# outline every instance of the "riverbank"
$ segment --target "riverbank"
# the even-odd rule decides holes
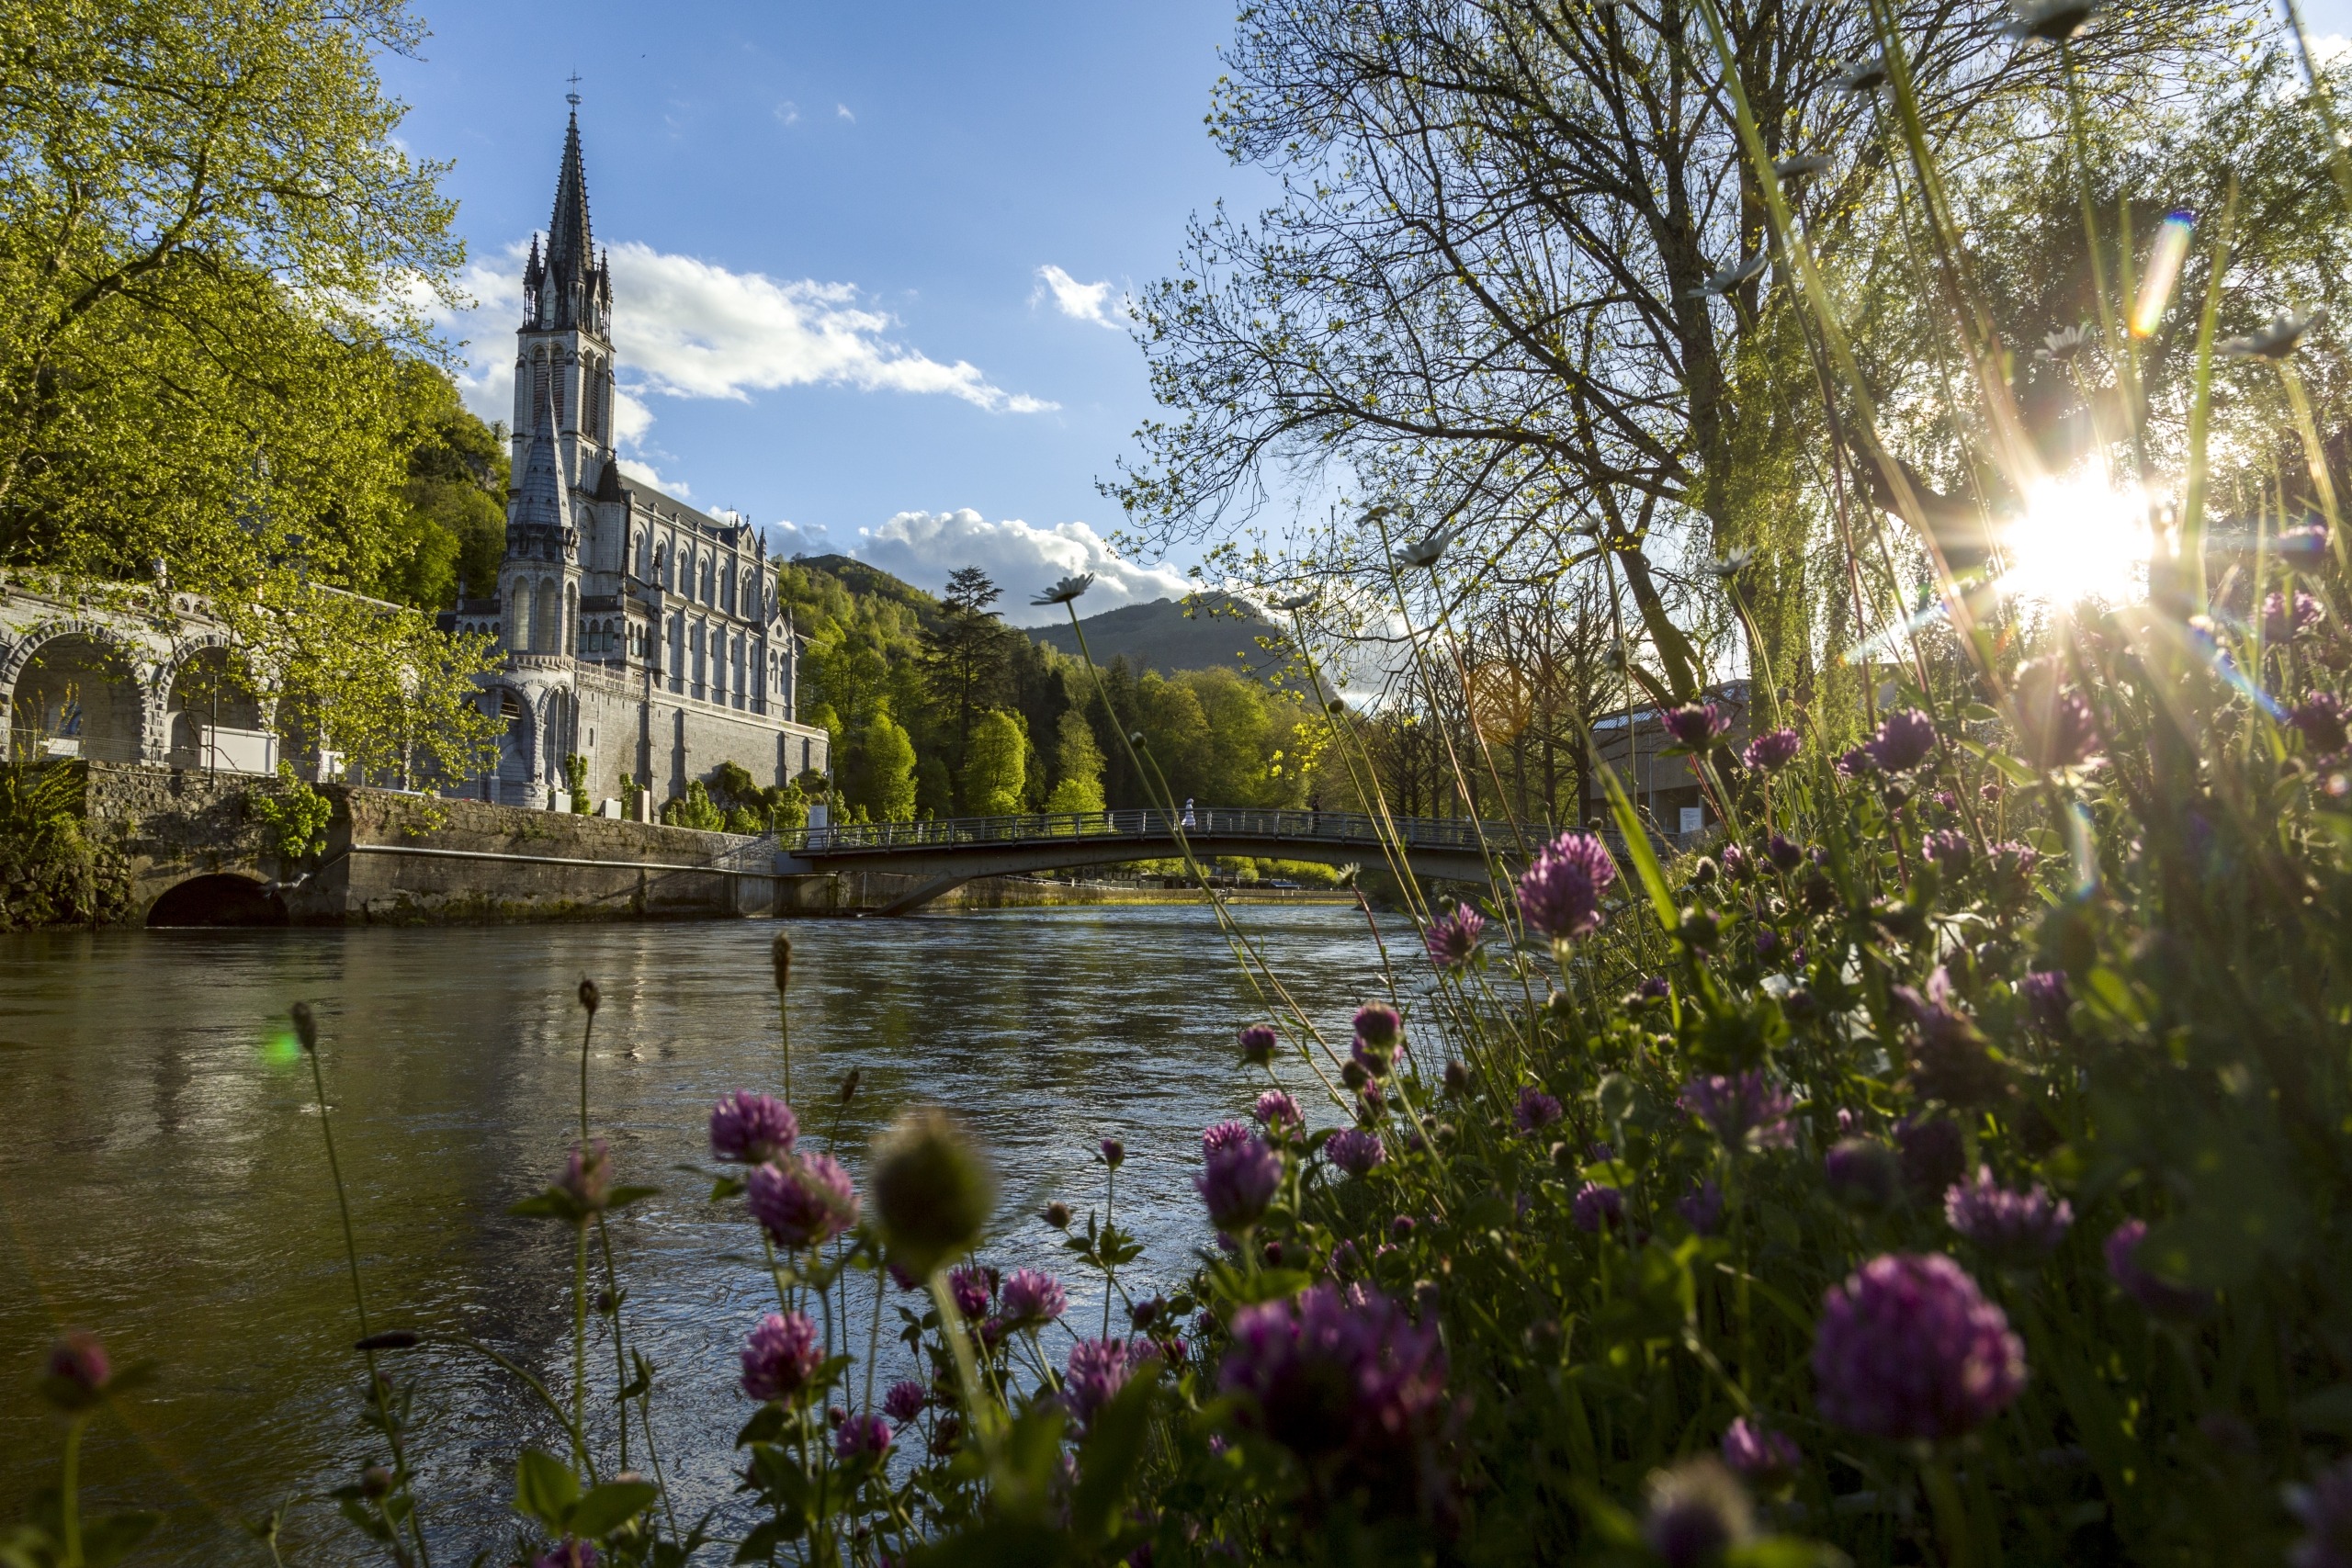
[[[923,907],[923,911],[984,912],[992,910],[1102,907],[1164,908],[1202,906],[1204,897],[1197,886],[1164,886],[1012,876],[976,878],[941,895]],[[775,908],[777,917],[799,919],[850,916],[878,912],[923,884],[924,878],[881,873],[853,873],[784,879]],[[1217,897],[1231,905],[1292,907],[1354,907],[1358,897],[1350,889],[1284,889],[1243,886],[1216,889]]]

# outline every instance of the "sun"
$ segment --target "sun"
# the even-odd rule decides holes
[[[2119,489],[2095,470],[2037,481],[2029,489],[2024,512],[2003,531],[2002,546],[2010,568],[2000,582],[2003,593],[2060,609],[2090,601],[2112,606],[2136,602],[2145,596],[2147,570],[2154,547],[2146,495],[2136,488]]]

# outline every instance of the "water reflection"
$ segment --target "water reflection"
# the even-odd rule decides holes
[[[733,1348],[770,1297],[760,1276],[724,1259],[752,1238],[738,1210],[713,1209],[673,1162],[703,1159],[702,1117],[723,1090],[775,1085],[780,1069],[764,923],[603,928],[23,935],[0,940],[0,1213],[8,1257],[0,1286],[0,1375],[20,1391],[0,1402],[0,1520],[15,1517],[53,1473],[54,1431],[28,1394],[38,1357],[61,1325],[100,1330],[122,1361],[153,1359],[163,1374],[128,1416],[95,1429],[85,1467],[104,1495],[170,1507],[167,1547],[141,1560],[205,1563],[256,1555],[238,1526],[292,1493],[322,1494],[377,1456],[357,1427],[349,1288],[307,1069],[276,1021],[298,997],[319,1007],[335,1128],[378,1325],[459,1329],[544,1370],[569,1362],[569,1235],[503,1213],[549,1176],[574,1132],[582,974],[604,990],[592,1061],[592,1120],[612,1143],[623,1178],[666,1187],[615,1226],[633,1334],[662,1371],[656,1436],[682,1516],[729,1503],[731,1432],[746,1408],[732,1386]],[[1049,1196],[1085,1211],[1102,1198],[1095,1140],[1115,1132],[1130,1148],[1117,1201],[1148,1249],[1133,1271],[1143,1289],[1182,1275],[1202,1234],[1189,1186],[1199,1128],[1255,1093],[1230,1054],[1233,1029],[1255,1014],[1249,989],[1204,910],[1128,908],[795,925],[794,1082],[808,1136],[837,1144],[861,1175],[867,1139],[904,1104],[933,1100],[959,1110],[997,1155],[1005,1187],[991,1261],[1060,1269],[1057,1235],[1031,1216]],[[439,1355],[419,1359],[424,1488],[439,1548],[461,1560],[502,1539],[514,1449],[556,1438],[504,1377]],[[1278,971],[1335,1034],[1376,983],[1376,956],[1359,914],[1325,908],[1249,912]],[[288,1543],[330,1560],[348,1551],[318,1506],[298,1511]],[[1099,1325],[1102,1297],[1073,1277],[1071,1320]],[[832,1091],[854,1067],[861,1089],[845,1107]]]

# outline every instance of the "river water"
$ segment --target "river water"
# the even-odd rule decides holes
[[[777,1087],[778,1057],[766,922],[601,927],[29,934],[0,939],[0,1527],[54,1479],[60,1426],[31,1392],[43,1351],[62,1327],[99,1331],[119,1362],[152,1362],[155,1381],[92,1427],[84,1472],[100,1505],[160,1506],[168,1518],[138,1562],[266,1562],[242,1525],[287,1497],[318,1498],[380,1453],[356,1420],[359,1377],[349,1280],[308,1068],[279,1021],[298,998],[319,1008],[334,1130],[356,1225],[373,1325],[464,1331],[556,1381],[570,1366],[570,1233],[503,1213],[554,1173],[576,1125],[582,975],[604,992],[590,1062],[592,1122],[613,1142],[620,1178],[665,1189],[615,1223],[630,1331],[659,1367],[656,1432],[681,1518],[729,1504],[732,1434],[750,1407],[735,1389],[734,1348],[774,1296],[742,1255],[758,1249],[739,1204],[715,1206],[675,1162],[707,1160],[707,1108],[726,1089]],[[1257,1089],[1234,1059],[1233,1031],[1261,1013],[1208,910],[1173,908],[1013,911],[905,920],[795,923],[794,1084],[809,1137],[832,1139],[861,1179],[868,1139],[903,1106],[930,1101],[959,1111],[994,1154],[1004,1192],[988,1260],[1053,1269],[1070,1288],[1072,1321],[1100,1326],[1101,1290],[1057,1262],[1059,1237],[1033,1215],[1046,1198],[1100,1203],[1099,1137],[1125,1139],[1117,1209],[1148,1247],[1130,1277],[1163,1286],[1183,1275],[1206,1235],[1189,1185],[1201,1125],[1241,1111]],[[437,1562],[506,1544],[514,1457],[520,1445],[561,1446],[509,1376],[448,1352],[399,1359],[417,1378],[418,1464]],[[1378,987],[1379,958],[1360,912],[1330,907],[1241,910],[1285,982],[1331,1032]],[[364,1545],[314,1499],[289,1511],[288,1561],[361,1562]],[[834,1128],[834,1088],[854,1068],[862,1083]]]

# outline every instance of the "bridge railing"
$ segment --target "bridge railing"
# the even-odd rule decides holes
[[[1081,813],[1038,813],[903,823],[855,824],[801,829],[779,834],[777,848],[786,854],[834,854],[1017,843],[1028,845],[1057,838],[1167,840],[1172,852],[1179,828],[1189,840],[1247,838],[1278,850],[1280,840],[1360,844],[1374,854],[1383,837],[1377,819],[1366,814],[1325,811],[1201,807],[1186,812],[1139,809]],[[1510,854],[1519,841],[1511,823],[1401,818],[1392,819],[1396,838],[1406,847],[1478,852],[1483,847]]]

